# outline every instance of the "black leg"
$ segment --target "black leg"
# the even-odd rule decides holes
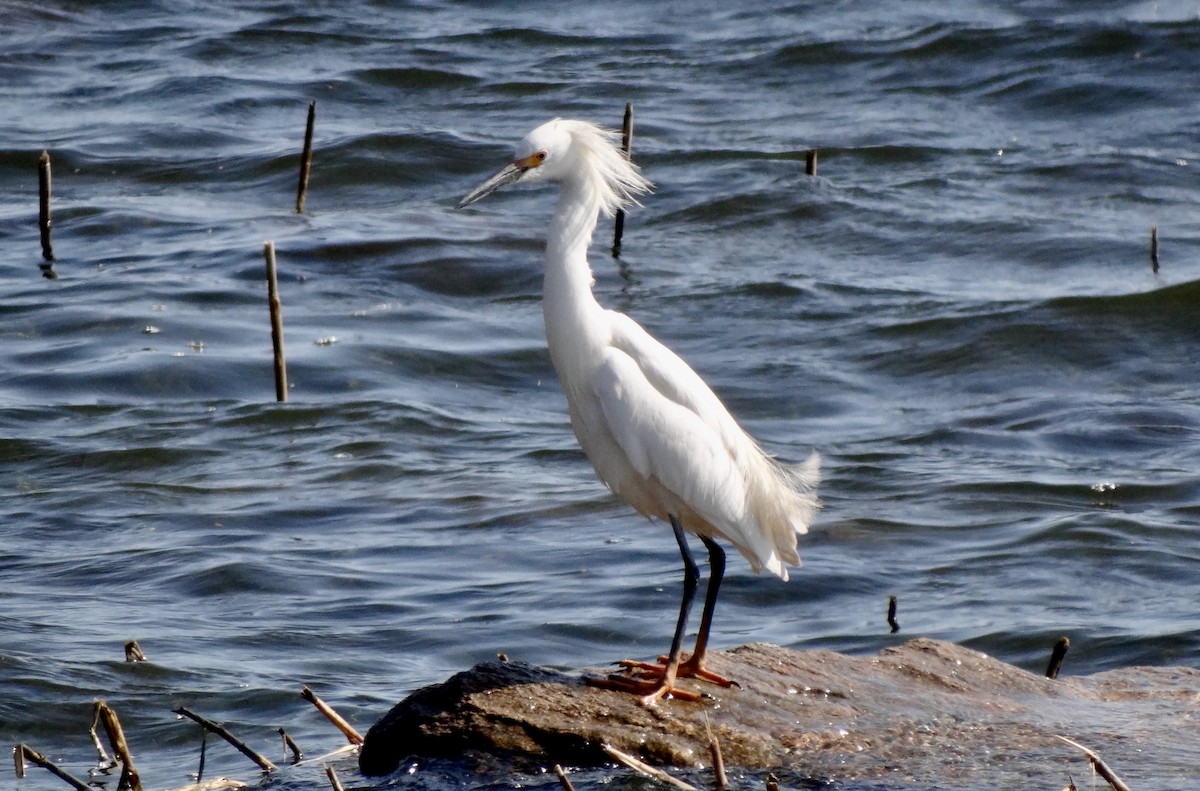
[[[670,514],[669,518],[684,564],[684,584],[679,616],[670,649],[664,681],[668,685],[674,682],[676,670],[679,663],[682,642],[699,578],[699,569],[690,550],[682,525],[675,515]]]
[[[708,549],[710,564],[710,574],[700,626],[694,650],[691,657],[691,661],[697,664],[702,663],[706,650],[719,590],[725,570],[725,551],[712,538],[701,536],[702,541]]]

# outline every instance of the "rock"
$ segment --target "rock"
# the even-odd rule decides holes
[[[992,788],[1014,783],[1028,787],[1062,788],[1069,770],[1081,778],[1088,773],[1086,758],[1053,736],[1063,734],[1095,750],[1132,786],[1136,777],[1175,778],[1187,786],[1200,766],[1200,671],[1188,668],[1135,668],[1052,681],[951,643],[920,638],[872,656],[854,657],[827,651],[797,651],[760,643],[710,654],[709,668],[739,682],[732,690],[694,682],[694,688],[713,696],[700,704],[670,699],[645,708],[632,695],[584,685],[580,676],[516,662],[488,662],[412,694],[371,727],[359,756],[364,775],[387,775],[409,758],[473,756],[529,771],[556,763],[584,768],[612,763],[600,746],[606,743],[658,766],[693,767],[709,764],[707,726],[719,739],[726,765],[756,769],[785,768],[808,777],[833,780],[884,778],[938,785],[985,779]]]

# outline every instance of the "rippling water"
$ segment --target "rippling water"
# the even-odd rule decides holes
[[[621,261],[609,258],[604,224],[592,254],[600,301],[631,314],[690,361],[767,448],[789,461],[823,453],[825,511],[801,548],[806,564],[786,586],[733,562],[713,638],[722,648],[756,640],[865,653],[917,634],[957,640],[1035,671],[1060,633],[1073,640],[1064,672],[1086,673],[1133,664],[1195,664],[1200,642],[1196,572],[1200,495],[1200,195],[1197,191],[1200,9],[1187,3],[885,3],[248,3],[235,10],[187,2],[0,4],[0,315],[0,742],[27,742],[82,776],[93,758],[86,733],[94,696],[118,708],[148,787],[180,786],[195,769],[199,735],[169,713],[186,704],[268,751],[281,724],[311,753],[339,741],[295,693],[307,682],[364,729],[398,698],[493,654],[571,668],[665,648],[677,607],[679,564],[669,531],[641,520],[598,485],[572,436],[541,332],[540,239],[552,197],[513,191],[461,212],[454,200],[505,161],[516,138],[555,114],[618,124],[626,100],[636,107],[634,154],[658,190],[629,216]],[[261,248],[267,238],[278,246],[291,390],[287,405],[274,403]],[[39,268],[36,161],[44,148],[54,159],[54,265]],[[292,211],[306,103],[317,101],[316,154],[305,214]],[[439,791],[481,780],[436,766],[394,783]],[[207,775],[249,773],[242,759],[211,747]],[[1179,787],[1150,767],[1121,766],[1141,789]],[[276,781],[306,791],[327,786],[316,769]],[[153,662],[121,663],[121,644],[136,637]],[[899,597],[900,635],[886,634],[886,596]],[[1161,272],[1149,267],[1150,225],[1159,226]],[[61,787],[36,769],[22,788]],[[806,151],[820,150],[818,176],[803,174]]]

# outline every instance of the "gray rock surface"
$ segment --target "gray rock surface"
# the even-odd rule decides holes
[[[1091,774],[1083,754],[1055,738],[1059,733],[1096,750],[1115,771],[1136,788],[1135,778],[1151,779],[1142,787],[1187,788],[1200,774],[1200,671],[1190,668],[1130,668],[1083,677],[1043,678],[951,642],[917,639],[871,656],[849,656],[827,651],[798,651],[760,643],[710,654],[709,668],[739,682],[731,690],[697,682],[683,682],[713,697],[700,703],[670,699],[645,708],[632,695],[584,685],[581,676],[515,662],[488,662],[414,694],[396,706],[369,731],[360,756],[360,768],[367,775],[389,774],[403,761],[425,757],[475,756],[495,765],[527,770],[554,765],[601,766],[612,762],[600,747],[607,743],[657,766],[693,767],[709,765],[707,727],[719,738],[726,765],[760,769],[783,767],[816,779],[880,779],[938,787],[986,782],[986,787],[1064,787],[1069,771],[1079,780]]]

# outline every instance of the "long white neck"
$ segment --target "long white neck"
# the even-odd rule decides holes
[[[545,327],[550,354],[561,383],[568,390],[580,376],[587,375],[582,364],[587,360],[594,360],[595,356],[581,353],[583,349],[606,341],[600,334],[603,323],[597,319],[601,309],[592,292],[593,278],[587,259],[587,251],[597,223],[600,201],[596,189],[584,179],[565,181],[561,186],[560,198],[549,227],[547,239],[543,302]]]

